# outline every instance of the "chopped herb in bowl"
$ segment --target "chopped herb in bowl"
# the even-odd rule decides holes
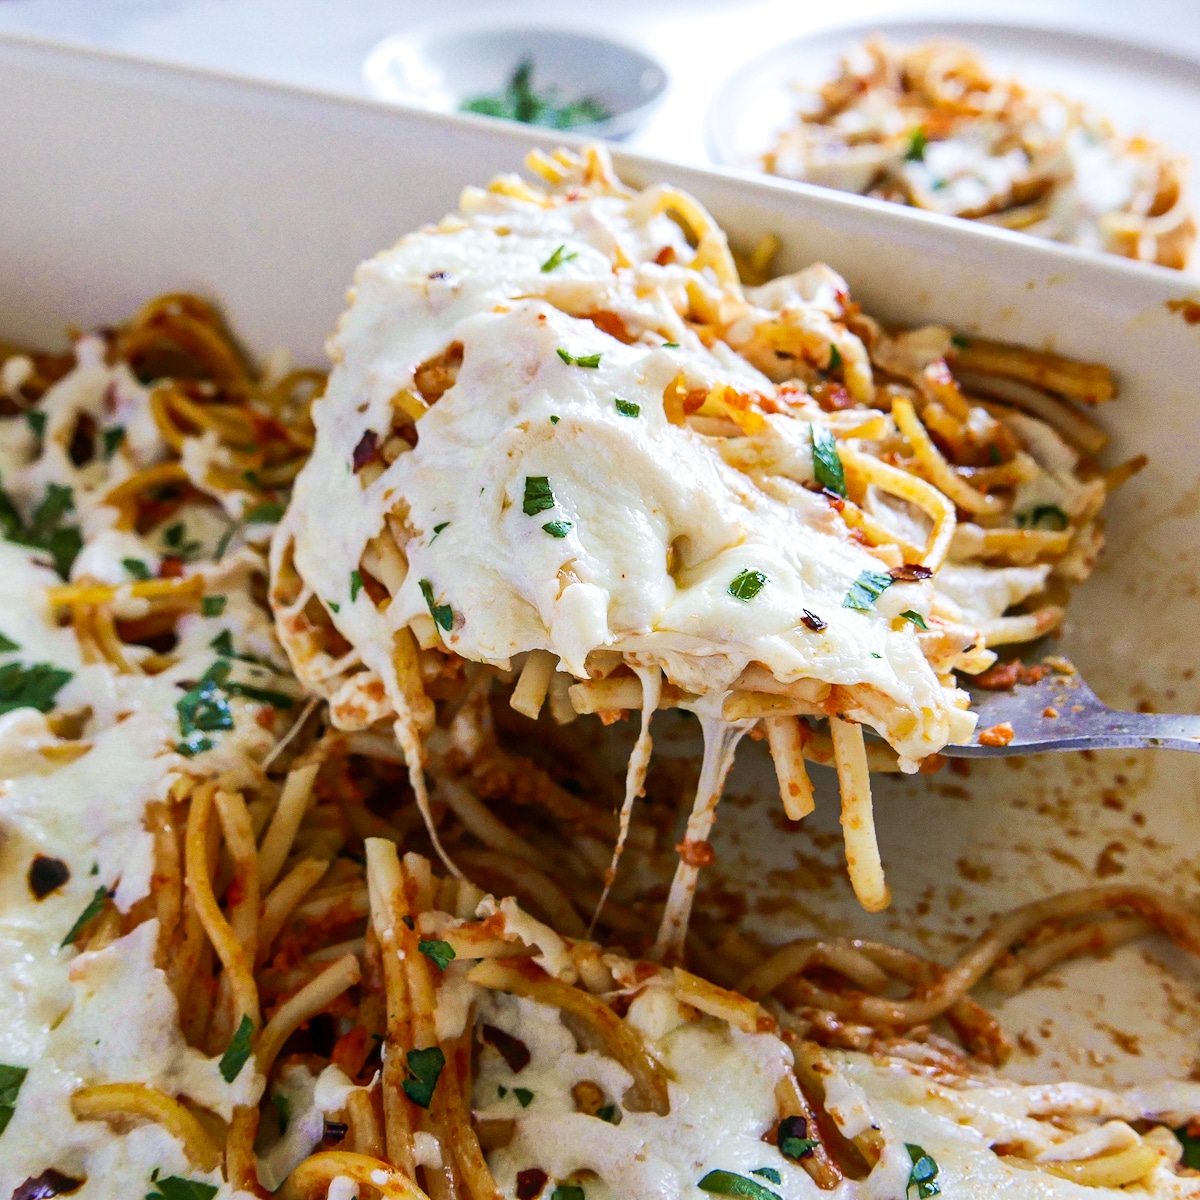
[[[503,91],[469,98],[460,104],[461,111],[508,119],[528,124],[558,129],[566,129],[599,123],[610,118],[611,112],[594,97],[584,97],[568,102],[560,102],[557,89],[551,86],[537,91],[533,85],[534,61],[527,58],[516,67]]]

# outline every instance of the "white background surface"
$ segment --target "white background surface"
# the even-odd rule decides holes
[[[365,95],[360,68],[370,49],[384,36],[433,25],[546,24],[602,32],[638,44],[659,58],[672,74],[672,88],[654,121],[629,141],[630,147],[680,161],[702,163],[707,160],[703,134],[704,113],[721,83],[740,65],[770,47],[812,31],[853,20],[917,15],[1002,20],[1118,36],[1200,59],[1200,4],[1195,0],[941,0],[920,4],[895,0],[768,0],[748,4],[729,0],[610,0],[588,5],[564,0],[400,0],[0,0],[0,29],[354,95]]]

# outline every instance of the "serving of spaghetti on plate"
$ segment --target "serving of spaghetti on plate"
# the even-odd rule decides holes
[[[243,1194],[605,1200],[612,1197],[964,1195],[1200,1194],[1188,1124],[1200,1116],[1200,1084],[1170,1080],[1127,1089],[1016,1084],[996,1072],[1011,1050],[995,1018],[969,994],[982,981],[1013,991],[1067,959],[1161,931],[1187,952],[1200,953],[1200,921],[1179,899],[1122,884],[1065,892],[1000,916],[950,967],[883,942],[822,936],[807,928],[777,946],[689,919],[725,777],[742,737],[767,741],[789,819],[813,807],[806,760],[837,765],[850,881],[867,909],[888,904],[871,818],[869,769],[926,770],[974,725],[954,675],[989,670],[999,647],[1053,630],[1102,548],[1101,504],[1139,464],[1100,465],[1105,436],[1088,411],[1116,393],[1105,368],[935,328],[887,329],[862,312],[826,265],[769,280],[770,244],[739,264],[698,202],[675,188],[625,189],[600,150],[532,155],[533,182],[506,176],[464,194],[460,211],[365,264],[331,346],[332,374],[249,363],[208,301],[164,295],[120,326],[77,338],[69,356],[3,350],[0,726],[4,1001],[0,1035],[0,1194],[201,1200]],[[652,751],[652,717],[662,707],[694,715],[705,745],[694,795]],[[615,806],[605,785],[603,725],[627,715],[639,730]]]
[[[855,37],[819,83],[798,67],[791,82],[786,121],[762,120],[767,141],[754,165],[777,176],[853,192],[1177,269],[1186,269],[1196,233],[1190,185],[1191,165],[1182,151],[1139,132],[1122,132],[1101,108],[1070,94],[1069,85],[1052,90],[1009,75],[969,41],[969,26],[958,37],[930,36],[923,26],[908,31],[901,22],[887,36]],[[767,74],[782,68],[785,52],[777,48],[760,67],[750,64],[714,108],[746,107],[741,123],[753,124],[755,104],[744,95],[756,71]],[[1026,37],[1052,60],[1057,53],[1069,76],[1073,52],[1086,61],[1087,54],[1043,31],[1029,30]],[[982,26],[979,32],[1002,49],[1019,36],[1016,31]],[[1120,46],[1099,45],[1090,51],[1094,63],[1120,54]],[[1160,95],[1150,109],[1165,109],[1169,103]],[[1163,61],[1162,72],[1168,80],[1173,65]]]

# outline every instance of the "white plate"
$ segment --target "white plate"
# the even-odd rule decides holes
[[[1186,154],[1192,163],[1192,193],[1200,195],[1200,60],[1109,37],[1036,26],[970,20],[882,19],[839,26],[780,45],[742,67],[725,83],[713,101],[708,114],[708,148],[716,163],[756,168],[763,154],[793,119],[795,86],[819,84],[838,72],[841,55],[854,44],[876,34],[903,46],[937,38],[962,41],[977,47],[996,72],[1085,101],[1110,118],[1121,132],[1146,134]]]
[[[222,299],[233,326],[258,353],[283,343],[316,362],[357,261],[455,206],[460,187],[518,167],[528,147],[556,140],[504,124],[389,108],[0,38],[0,159],[5,171],[0,221],[0,328],[7,338],[46,343],[69,322],[85,326],[122,318],[148,297],[183,286]],[[1104,699],[1200,712],[1196,631],[1200,611],[1200,459],[1195,455],[1200,333],[1165,306],[1192,289],[1174,273],[803,185],[685,168],[621,153],[616,163],[631,185],[672,180],[700,197],[739,244],[772,230],[783,240],[782,270],[824,258],[845,274],[865,309],[889,321],[946,320],[964,329],[1110,363],[1123,393],[1099,415],[1114,435],[1113,458],[1146,451],[1151,467],[1115,495],[1109,514],[1110,548],[1097,573],[1075,598],[1064,644]],[[730,785],[716,841],[721,871],[701,877],[702,902],[717,909],[735,879],[752,922],[774,941],[825,929],[893,939],[949,959],[997,909],[1104,878],[1163,886],[1186,897],[1200,893],[1200,756],[1121,753],[973,764],[969,779],[950,773],[877,782],[882,848],[896,897],[890,912],[871,917],[854,906],[844,875],[834,793],[823,779],[818,814],[799,829],[781,831],[771,766],[759,746],[746,745]],[[1020,1076],[1122,1081],[1190,1070],[1200,1035],[1195,971],[1167,974],[1168,950],[1151,941],[1126,948],[1106,962],[1081,962],[1000,1009],[1003,1021],[1024,1044],[1011,1069]]]

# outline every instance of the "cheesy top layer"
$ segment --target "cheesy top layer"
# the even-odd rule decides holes
[[[677,225],[640,198],[589,197],[546,209],[470,191],[462,215],[408,237],[358,270],[350,305],[329,348],[337,364],[314,414],[318,439],[275,540],[276,563],[290,549],[297,571],[361,661],[389,682],[392,634],[403,626],[427,627],[439,613],[443,644],[466,658],[507,668],[515,654],[545,649],[576,679],[595,674],[595,652],[616,652],[644,665],[657,664],[685,693],[720,697],[752,663],[786,684],[802,679],[859,687],[880,701],[856,716],[886,737],[909,766],[973,726],[926,660],[906,611],[929,616],[934,593],[928,582],[895,584],[872,604],[847,606],[857,579],[888,567],[852,537],[814,481],[813,428],[846,432],[863,413],[826,414],[808,399],[783,402],[777,385],[723,341],[704,341],[679,319],[672,302],[696,273],[679,264],[692,255]],[[389,438],[398,396],[411,401],[423,363],[462,351],[454,383],[418,416],[415,441],[366,484],[355,471],[356,451]],[[664,396],[726,387],[766,401],[742,423],[677,423]],[[823,267],[788,287],[778,280],[762,291],[763,304],[808,306],[812,323],[837,339],[827,309],[836,290]],[[380,607],[361,585],[360,566],[379,536],[398,538],[408,569],[389,603]],[[292,654],[300,677],[319,687],[329,667]],[[678,261],[664,265],[637,257],[665,246]],[[849,365],[863,347],[852,337],[842,357]]]

